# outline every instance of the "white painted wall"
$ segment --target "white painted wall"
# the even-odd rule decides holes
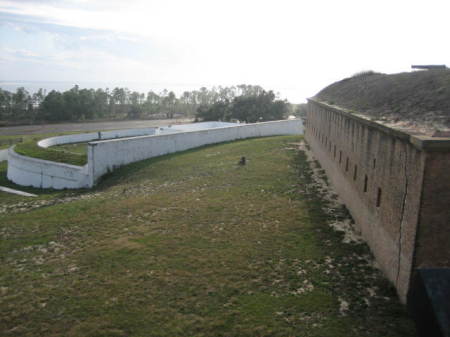
[[[245,138],[278,135],[303,134],[303,126],[301,120],[284,120],[280,121],[250,124],[239,124],[215,122],[199,123],[191,125],[179,125],[156,132],[155,128],[100,132],[100,138],[111,138],[146,134],[146,136],[141,136],[90,142],[88,146],[88,164],[83,167],[23,156],[16,153],[13,147],[8,150],[8,179],[19,185],[59,189],[69,188],[70,189],[92,187],[102,175],[120,166],[145,159],[171,153],[185,150],[205,145]],[[48,138],[39,142],[40,146],[46,147],[61,144],[83,142],[99,138],[99,133],[89,133]]]
[[[106,131],[90,133],[77,134],[60,136],[52,137],[44,139],[38,142],[38,146],[46,148],[52,146],[66,144],[87,142],[102,139],[111,139],[125,137],[131,137],[138,136],[151,135],[155,134],[156,128],[146,128],[130,129],[120,130]]]
[[[155,133],[156,128],[152,127],[153,128],[146,128],[130,129],[122,130],[104,131],[100,132],[100,139],[110,139],[127,137],[131,137],[149,135],[154,135]]]
[[[41,140],[36,144],[41,147],[46,148],[52,146],[65,144],[85,142],[91,141],[99,139],[98,134],[99,133],[84,133],[82,134],[77,134],[61,136],[52,137]]]
[[[170,126],[170,128],[179,131],[197,131],[201,130],[217,128],[230,126],[234,126],[239,125],[235,123],[225,122],[209,121],[211,122],[189,123],[191,124],[177,124]]]
[[[113,170],[118,167],[134,162],[166,154],[185,150],[205,145],[246,138],[278,135],[299,134],[303,134],[303,126],[301,120],[285,120],[251,124],[244,124],[201,130],[151,136],[129,138],[113,140],[91,142],[88,146],[88,158],[90,174],[93,178],[93,183],[97,182],[100,177],[106,173]]]
[[[18,154],[14,151],[14,147],[10,147],[8,155],[8,165],[7,178],[17,184],[24,186],[30,186],[42,188],[48,188],[59,189],[70,188],[68,189],[91,187],[91,180],[88,174],[88,165],[82,166],[78,166],[61,163],[34,158],[29,157]]]
[[[239,125],[235,123],[223,122],[211,121],[209,122],[205,122],[185,124],[177,124],[173,125],[163,126],[157,129],[156,134],[166,134],[182,132],[191,131],[195,131],[209,129],[224,127],[229,126],[234,126]]]

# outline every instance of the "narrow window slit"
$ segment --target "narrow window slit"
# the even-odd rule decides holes
[[[366,176],[365,174],[364,183],[364,192],[367,192],[368,178],[367,174]]]
[[[382,192],[381,188],[378,188],[377,192],[376,207],[380,207],[381,203],[381,200]]]

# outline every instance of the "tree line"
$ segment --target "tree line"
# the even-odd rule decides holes
[[[288,101],[277,100],[275,94],[271,91],[266,91],[259,85],[242,85],[227,87],[214,87],[210,89],[203,87],[197,90],[183,92],[178,98],[173,91],[164,90],[159,93],[151,91],[145,94],[125,88],[103,89],[80,89],[78,85],[66,91],[62,92],[53,90],[47,93],[43,88],[32,94],[22,87],[13,92],[6,91],[0,88],[0,121],[4,123],[12,122],[19,123],[74,121],[105,119],[138,119],[147,118],[154,119],[182,117],[196,117],[202,120],[225,120],[236,119],[249,122],[263,120],[280,119],[288,111]]]
[[[233,98],[233,100],[227,100],[216,102],[208,106],[200,106],[197,111],[197,117],[203,120],[208,121],[220,120],[224,121],[237,120],[252,123],[260,121],[280,120],[289,113],[289,104],[284,100],[277,100],[275,94],[271,91],[267,92],[263,90],[255,95],[243,95]]]

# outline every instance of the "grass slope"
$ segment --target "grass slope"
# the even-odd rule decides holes
[[[323,200],[313,186],[305,156],[290,143],[299,141],[299,137],[271,137],[222,144],[151,159],[126,166],[112,173],[94,191],[58,192],[44,191],[37,200],[15,199],[0,216],[0,232],[2,239],[0,249],[0,336],[321,336],[413,336],[415,331],[387,281],[366,262],[367,246],[341,243],[342,236],[326,226],[327,216],[322,210]],[[240,167],[236,164],[241,156],[247,156],[247,166]],[[41,201],[46,207],[32,208]]]

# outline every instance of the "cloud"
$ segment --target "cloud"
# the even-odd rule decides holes
[[[89,49],[84,49],[80,51],[74,51],[68,50],[55,53],[51,55],[39,55],[29,50],[21,50],[6,48],[0,48],[0,66],[4,74],[8,74],[9,70],[19,66],[23,68],[33,68],[33,72],[27,75],[35,80],[43,80],[49,78],[47,72],[50,68],[53,79],[66,80],[91,81],[119,81],[124,78],[129,78],[148,77],[153,78],[164,75],[160,67],[130,58],[118,56],[97,50]]]
[[[1,21],[6,22],[8,33],[13,30],[17,33],[17,38],[26,40],[23,46],[11,40],[3,46],[19,50],[26,49],[68,68],[90,69],[91,73],[132,80],[150,78],[160,81],[178,81],[210,84],[259,83],[272,87],[298,89],[299,97],[312,94],[325,85],[363,69],[391,72],[408,70],[411,63],[448,63],[449,47],[444,42],[450,25],[446,17],[449,5],[446,1],[430,0],[425,7],[419,0],[403,1],[380,0],[375,2],[355,0],[334,1],[246,0],[208,1],[204,0],[178,1],[173,0],[133,1],[112,0],[98,1],[77,0],[47,1],[20,1],[2,0],[0,4]],[[19,33],[28,33],[48,49],[46,53],[29,38]],[[68,64],[53,59],[54,55],[64,55]],[[89,67],[89,57],[95,66]],[[71,56],[79,54],[79,60]],[[125,66],[120,65],[121,59]]]
[[[24,49],[15,49],[4,47],[0,49],[0,60],[2,61],[6,61],[10,62],[28,60],[35,62],[42,60],[42,57],[32,51]]]

